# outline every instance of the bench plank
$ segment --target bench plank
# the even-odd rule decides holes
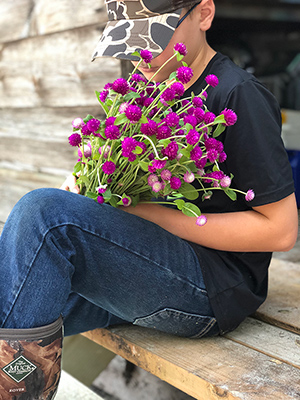
[[[256,318],[291,331],[300,334],[300,264],[277,259],[273,258],[271,263],[269,285],[269,293],[266,301],[258,310],[255,314]]]
[[[236,330],[225,335],[228,338],[236,342],[244,345],[260,352],[274,358],[274,362],[285,362],[300,369],[300,335],[296,334],[251,318],[247,318]]]
[[[286,399],[292,399],[299,398],[300,394],[299,369],[282,362],[275,362],[273,358],[228,339],[224,337],[206,338],[199,340],[188,340],[137,326],[126,325],[105,329],[100,329],[84,333],[86,337],[105,347],[133,363],[199,400],[215,400],[221,397],[225,399],[258,400],[267,398]],[[294,384],[290,385],[291,380]]]

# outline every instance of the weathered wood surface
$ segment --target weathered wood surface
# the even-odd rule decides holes
[[[83,27],[77,29],[61,32],[46,36],[38,36],[18,41],[8,43],[3,45],[0,62],[0,107],[6,108],[39,107],[70,107],[96,105],[95,90],[102,90],[104,85],[120,76],[120,64],[118,60],[110,58],[104,60],[91,62],[91,55],[100,35],[99,30],[94,27]]]
[[[65,0],[7,0],[0,0],[0,42],[7,42],[24,38],[31,36],[42,35],[64,30],[95,24],[102,26],[107,21],[106,10],[104,4],[104,0],[87,0],[83,1]]]
[[[283,328],[300,334],[300,263],[295,263],[279,260],[273,258],[270,269],[269,289],[269,293],[266,301],[255,314],[256,317],[262,320]]]
[[[280,399],[293,399],[300,398],[300,390],[299,369],[245,346],[223,337],[212,338],[197,340],[186,340],[154,331],[134,326],[121,326],[108,329],[101,329],[88,332],[83,335],[87,337],[148,371],[190,395],[200,400],[217,399],[222,398],[226,399],[257,400],[269,398]]]

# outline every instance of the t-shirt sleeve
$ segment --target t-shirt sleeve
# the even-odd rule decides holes
[[[234,175],[233,183],[236,188],[245,191],[253,189],[256,197],[247,205],[253,207],[279,201],[294,192],[294,185],[291,167],[281,137],[281,115],[280,108],[275,98],[265,87],[255,80],[248,80],[237,85],[227,98],[225,107],[234,110],[238,117],[237,123],[233,126],[227,128],[225,133],[224,148],[227,155],[226,163],[229,171]]]

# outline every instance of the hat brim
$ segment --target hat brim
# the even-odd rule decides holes
[[[137,51],[143,49],[151,51],[153,57],[157,57],[167,46],[173,35],[178,22],[181,10],[177,10],[171,13],[143,19],[124,19],[116,21],[109,21],[106,26],[100,39],[93,53],[92,61],[99,57],[112,57],[136,61],[139,59],[131,54]]]

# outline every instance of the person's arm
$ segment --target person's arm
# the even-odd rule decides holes
[[[186,216],[181,211],[154,204],[140,204],[135,207],[121,208],[125,211],[151,221],[168,231],[186,240],[214,249],[227,251],[246,252],[259,252],[288,251],[293,247],[297,238],[298,226],[298,217],[295,199],[295,195],[293,194],[277,202],[262,206],[256,207],[249,211],[218,214],[205,214],[207,218],[207,223],[201,227],[196,225],[195,218]]]

